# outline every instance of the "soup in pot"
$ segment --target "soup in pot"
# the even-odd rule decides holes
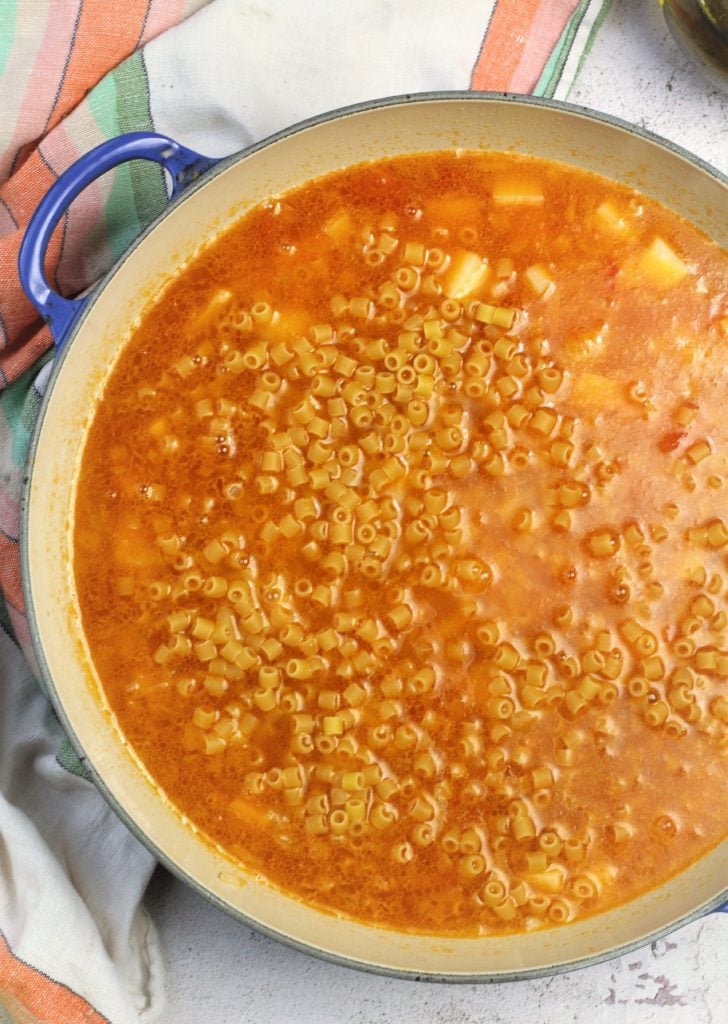
[[[85,637],[104,692],[135,752],[170,800],[233,859],[309,904],[374,924],[435,934],[491,934],[560,925],[624,903],[686,868],[728,834],[728,417],[728,255],[686,222],[649,198],[600,177],[551,162],[505,154],[442,152],[387,159],[339,171],[257,206],[191,260],[150,305],[107,379],[83,449],[76,501],[74,569]]]

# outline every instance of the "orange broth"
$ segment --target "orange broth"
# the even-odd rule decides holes
[[[620,905],[682,871],[728,833],[727,419],[723,409],[728,376],[728,255],[680,217],[634,191],[561,164],[504,154],[436,153],[382,160],[329,175],[253,209],[186,266],[149,308],[109,376],[83,451],[76,506],[75,573],[85,635],[103,688],[126,736],[157,783],[193,823],[245,865],[306,902],[372,923],[439,934],[487,934],[552,926]]]

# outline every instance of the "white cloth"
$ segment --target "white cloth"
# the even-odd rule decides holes
[[[58,979],[60,964],[64,966],[62,982],[91,1003],[115,1024],[136,1024],[154,1019],[163,1006],[161,961],[155,932],[142,905],[142,897],[154,867],[154,859],[128,831],[102,799],[92,782],[68,772],[56,759],[64,734],[14,642],[0,629],[0,662],[3,684],[0,688],[0,904],[3,922],[12,922],[5,937],[16,957]]]

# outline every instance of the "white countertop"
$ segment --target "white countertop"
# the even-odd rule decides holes
[[[151,884],[146,905],[160,933],[167,970],[168,1005],[159,1024],[366,1024],[579,1024],[715,1024],[728,1018],[728,915],[712,915],[630,955],[573,973],[533,981],[481,986],[453,986],[392,980],[327,964],[258,935],[231,919],[160,868]],[[569,100],[633,121],[685,146],[728,174],[728,95],[713,88],[677,50],[662,21],[657,0],[616,0]],[[614,53],[622,50],[619,66],[632,68],[614,80]]]

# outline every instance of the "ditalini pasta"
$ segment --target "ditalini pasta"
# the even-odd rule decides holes
[[[439,934],[486,934],[554,926],[611,908],[665,881],[714,846],[728,832],[728,415],[728,256],[676,215],[634,191],[562,165],[510,155],[452,152],[396,158],[343,170],[258,206],[196,256],[150,305],[107,380],[82,455],[76,509],[74,568],[84,630],[96,670],[122,729],[159,786],[194,824],[246,866],[304,901],[372,923]]]

